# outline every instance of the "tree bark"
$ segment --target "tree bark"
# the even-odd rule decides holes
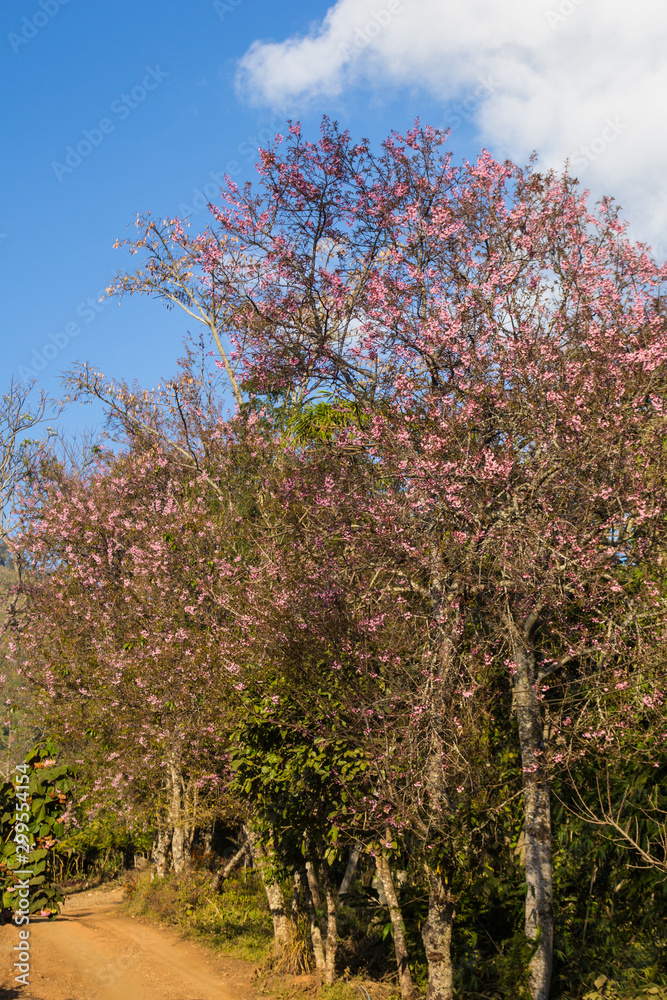
[[[302,891],[307,915],[309,922],[311,939],[316,969],[319,972],[324,973],[326,967],[326,963],[321,932],[317,919],[316,909],[306,868],[299,873]]]
[[[302,897],[302,889],[300,873],[295,870],[293,878],[293,887],[291,905],[291,916],[293,923],[296,923],[302,910],[301,911]]]
[[[455,913],[453,898],[451,893],[438,874],[428,870],[429,890],[429,903],[428,918],[422,929],[422,934],[428,966],[428,982],[426,1000],[453,1000],[453,970],[451,958],[451,950],[452,930]]]
[[[336,894],[328,872],[324,863],[322,874],[325,892],[327,915],[327,927],[325,961],[325,985],[333,985],[335,977],[335,962],[338,945],[337,918],[337,905]]]
[[[159,826],[153,845],[152,856],[156,877],[161,878],[165,877],[167,873],[169,865],[169,849],[171,842],[172,830],[165,826]]]
[[[409,958],[402,915],[397,897],[388,859],[381,855],[376,860],[378,875],[383,886],[389,910],[393,930],[394,946],[402,1000],[413,1000],[414,994],[414,988],[409,965]]]
[[[204,830],[202,837],[202,850],[205,857],[208,858],[212,855],[212,847],[215,825],[215,821],[211,820]]]
[[[172,861],[174,873],[179,876],[188,866],[189,860],[189,833],[183,808],[183,778],[176,758],[172,758],[168,764],[167,781],[169,800],[169,823],[173,831],[171,842]]]
[[[305,865],[305,870],[313,902],[316,909],[320,909],[321,903],[317,878],[314,866],[312,862],[308,861]]]
[[[362,848],[361,844],[357,843],[351,849],[347,867],[340,885],[338,892],[339,896],[348,892],[352,881],[355,875],[356,871],[362,852]]]
[[[280,884],[269,875],[267,856],[256,834],[245,826],[244,831],[254,865],[258,870],[264,886],[274,929],[274,945],[277,952],[281,951],[288,945],[290,938],[290,923],[286,910],[284,895]]]
[[[182,873],[187,867],[186,832],[183,826],[180,824],[174,827],[172,842],[172,854],[174,873],[178,875]]]
[[[553,945],[552,855],[549,783],[544,770],[544,751],[542,714],[535,688],[535,655],[525,647],[515,648],[513,657],[516,668],[514,679],[514,698],[523,769],[523,794],[525,821],[525,860],[526,882],[525,933],[529,941],[538,943],[529,965],[529,987],[533,1000],[548,1000],[552,973]]]
[[[244,840],[242,845],[232,858],[221,864],[213,879],[211,888],[215,892],[219,891],[222,882],[230,875],[233,870],[243,859],[247,853],[248,849],[247,841]]]
[[[439,634],[437,638],[437,678],[439,683],[434,686],[432,701],[433,722],[430,737],[430,751],[424,776],[426,789],[429,795],[432,821],[436,826],[442,822],[443,811],[449,804],[446,784],[443,772],[443,728],[448,724],[451,705],[451,693],[456,675],[457,653],[451,634],[442,626],[443,565],[438,545],[432,547],[432,598]],[[454,899],[451,889],[437,872],[427,868],[429,888],[429,901],[428,918],[422,929],[422,934],[428,966],[428,980],[426,1000],[453,1000],[453,970],[451,956],[452,927],[455,915]]]

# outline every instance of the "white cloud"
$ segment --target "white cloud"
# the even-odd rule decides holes
[[[573,173],[597,195],[610,193],[620,201],[633,224],[633,234],[652,241],[667,255],[667,140],[664,105],[667,92],[667,63],[664,52],[667,24],[667,5],[653,0],[512,0],[503,4],[493,0],[339,0],[310,34],[275,43],[256,41],[241,60],[237,85],[250,99],[298,112],[305,102],[340,95],[353,84],[381,90],[389,86],[421,86],[443,102],[464,101],[482,142],[497,155],[523,160],[536,148],[542,165],[559,167],[569,156]]]

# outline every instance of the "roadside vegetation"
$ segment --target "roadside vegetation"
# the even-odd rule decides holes
[[[156,880],[147,871],[126,884],[127,908],[130,913],[158,920],[178,928],[182,933],[224,954],[228,954],[259,966],[266,962],[273,952],[273,927],[263,887],[255,872],[228,880],[220,893],[212,893],[210,871],[194,869],[178,879],[172,875]]]

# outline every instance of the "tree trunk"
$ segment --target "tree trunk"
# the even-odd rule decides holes
[[[288,945],[290,937],[290,928],[285,906],[285,902],[282,889],[278,882],[271,880],[265,880],[264,885],[274,928],[274,942],[277,951],[281,951]]]
[[[442,579],[440,575],[443,570],[441,556],[437,546],[432,551],[432,592],[439,633],[437,647],[437,676],[439,683],[434,686],[432,697],[433,722],[430,737],[430,750],[424,775],[426,789],[429,795],[432,820],[435,826],[442,822],[443,811],[449,804],[446,784],[443,771],[443,726],[448,723],[451,701],[451,691],[455,686],[457,654],[451,635],[441,626]],[[429,887],[429,900],[428,919],[421,929],[428,967],[428,982],[426,1000],[453,1000],[453,970],[451,956],[452,929],[455,913],[453,894],[441,875],[427,868]]]
[[[312,862],[308,861],[305,865],[306,874],[313,902],[316,909],[320,909],[321,903],[317,878],[314,866]]]
[[[401,912],[392,877],[388,859],[384,856],[378,856],[376,863],[379,878],[383,886],[388,906],[393,929],[394,946],[397,964],[399,982],[402,1000],[413,1000],[414,994],[414,988],[409,965],[409,959],[405,935],[405,930]]]
[[[538,944],[529,965],[529,987],[533,1000],[548,1000],[552,973],[553,939],[552,857],[549,784],[544,770],[542,714],[535,690],[535,668],[534,655],[523,647],[514,650],[516,670],[514,678],[514,697],[523,769],[523,795],[525,819],[525,860],[526,882],[525,933],[529,940]]]
[[[429,903],[428,918],[422,929],[422,934],[428,966],[428,983],[426,1000],[453,1000],[453,970],[451,958],[451,950],[452,930],[455,913],[453,898],[450,891],[437,874],[428,870],[429,888]]]
[[[213,879],[211,887],[214,892],[218,892],[223,881],[227,878],[238,864],[243,860],[247,853],[248,849],[248,843],[244,840],[243,844],[231,859],[223,862],[220,866]]]
[[[176,875],[181,874],[188,865],[189,858],[188,845],[188,831],[186,826],[183,805],[183,781],[181,772],[175,757],[169,762],[167,774],[167,782],[169,798],[169,824],[173,830],[171,845],[173,869]]]
[[[335,891],[331,881],[325,862],[322,867],[322,874],[325,892],[327,915],[327,927],[325,961],[325,985],[333,985],[335,977],[335,962],[338,944],[337,919],[337,903]]]
[[[348,863],[340,886],[338,892],[340,896],[348,892],[352,881],[355,875],[356,871],[362,852],[362,845],[358,843],[351,848]]]
[[[293,877],[293,886],[291,906],[291,917],[294,924],[298,921],[299,916],[302,911],[302,895],[303,897],[301,882],[300,873],[295,870]]]
[[[246,836],[254,866],[258,870],[264,886],[274,929],[274,944],[276,951],[280,952],[288,945],[290,938],[290,923],[286,910],[284,895],[280,884],[271,877],[268,870],[269,865],[266,854],[256,834],[245,826],[243,831]]]
[[[203,832],[202,837],[202,850],[205,857],[209,859],[212,853],[212,847],[215,824],[215,820],[211,820]]]
[[[174,872],[176,875],[181,874],[186,869],[187,865],[186,834],[185,828],[180,824],[174,828],[172,840],[172,855]]]
[[[301,885],[306,911],[309,921],[311,940],[313,950],[316,969],[319,972],[324,973],[326,967],[326,963],[322,939],[321,932],[317,919],[316,909],[306,868],[299,873]]]
[[[152,856],[156,877],[161,878],[165,877],[167,873],[169,865],[169,849],[171,842],[172,830],[165,826],[159,826],[153,845]]]

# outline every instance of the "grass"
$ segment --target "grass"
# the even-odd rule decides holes
[[[400,995],[397,991],[396,984],[383,981],[371,981],[367,979],[356,977],[349,979],[340,979],[331,986],[324,986],[315,981],[314,977],[310,977],[312,982],[308,985],[300,982],[296,982],[277,988],[274,993],[278,1000],[336,1000],[366,1000],[369,995],[375,1000],[400,1000]]]
[[[220,894],[212,893],[210,887],[211,876],[206,870],[194,870],[178,877],[168,876],[162,879],[151,879],[150,873],[145,873],[125,887],[126,907],[131,914],[138,915],[175,927],[184,935],[210,947],[217,952],[255,964],[264,964],[271,954],[273,942],[273,928],[264,893],[254,873],[227,880]]]

